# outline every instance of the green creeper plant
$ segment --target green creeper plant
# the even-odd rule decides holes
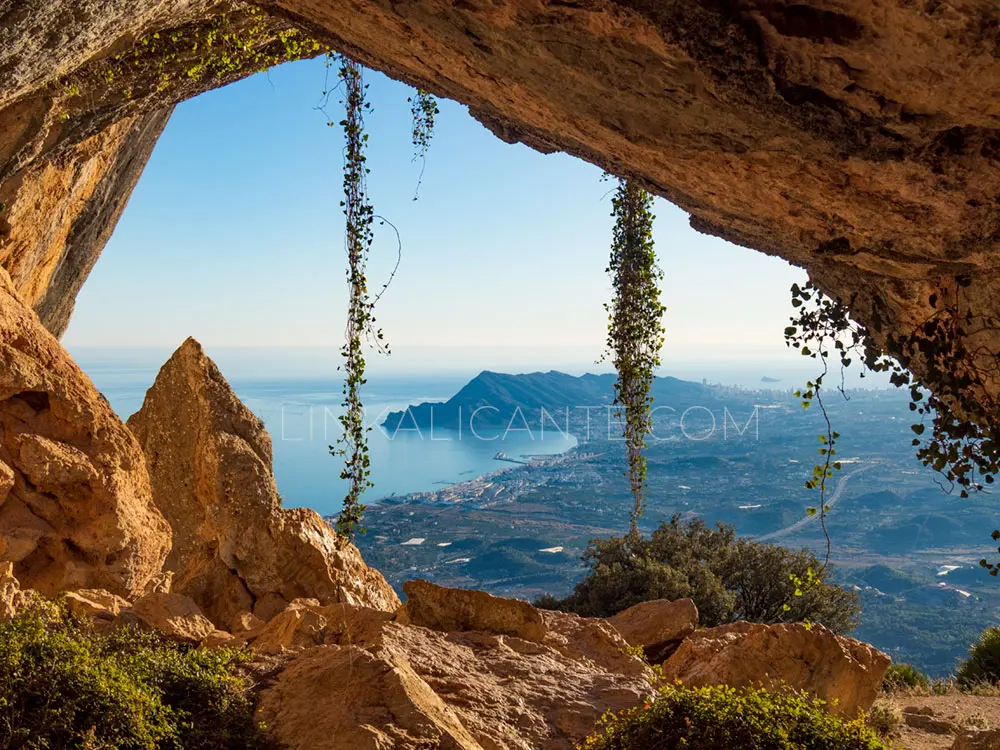
[[[346,219],[345,243],[348,261],[347,276],[349,291],[348,313],[344,344],[341,349],[345,379],[343,387],[343,413],[339,418],[343,431],[336,446],[330,446],[330,453],[345,459],[340,478],[349,482],[349,488],[335,526],[340,541],[348,542],[364,530],[361,524],[365,508],[361,501],[363,491],[372,486],[367,435],[371,428],[365,425],[361,388],[365,383],[365,344],[371,342],[379,352],[389,353],[381,330],[376,328],[373,313],[374,302],[369,293],[366,268],[373,237],[374,210],[368,196],[366,178],[370,171],[367,166],[366,149],[368,136],[365,131],[364,114],[370,110],[361,65],[347,57],[339,56],[339,77],[344,89],[345,117],[340,122],[345,138],[344,199],[341,203]]]
[[[635,182],[620,178],[613,202],[614,227],[610,261],[607,270],[613,281],[614,295],[612,302],[604,305],[609,317],[606,358],[610,355],[618,375],[615,390],[616,417],[622,421],[628,461],[627,477],[633,497],[633,508],[630,514],[630,534],[638,536],[645,495],[646,461],[644,454],[647,434],[651,431],[651,388],[664,339],[662,319],[666,307],[660,302],[659,283],[663,275],[656,262],[652,233],[652,197]]]
[[[847,306],[826,296],[811,282],[803,288],[792,286],[793,306],[804,309],[785,331],[786,341],[804,354],[825,359],[829,349],[808,347],[816,338],[832,345],[844,369],[857,357],[868,371],[887,373],[893,386],[910,389],[910,410],[921,418],[911,426],[918,459],[944,476],[943,488],[950,492],[957,488],[962,499],[994,483],[1000,467],[1000,406],[991,395],[986,381],[1000,373],[1000,356],[976,343],[983,334],[997,330],[997,321],[991,317],[975,317],[964,302],[965,291],[971,284],[971,278],[959,275],[927,298],[933,313],[904,334],[883,333],[883,316],[878,298],[874,300],[870,327],[851,320]],[[995,576],[1000,572],[1000,566],[984,559],[979,563]],[[913,364],[919,364],[922,374],[919,379],[910,372]],[[993,540],[1000,540],[1000,530],[993,531]]]
[[[426,165],[426,155],[429,149],[433,134],[436,116],[440,113],[436,98],[428,92],[418,88],[408,100],[411,106],[412,124],[412,142],[415,150],[413,160],[421,160],[421,169],[414,195],[414,200],[418,200],[420,187]]]
[[[834,430],[823,397],[823,384],[829,373],[829,358],[832,351],[842,351],[841,334],[850,321],[844,308],[824,296],[808,282],[804,289],[797,284],[792,285],[792,306],[800,311],[784,331],[787,345],[799,350],[802,355],[818,359],[822,366],[822,372],[813,380],[807,381],[805,389],[795,390],[794,395],[800,399],[803,409],[808,409],[815,401],[823,417],[825,429],[819,436],[821,461],[813,467],[811,478],[805,482],[806,489],[819,490],[819,506],[805,509],[809,517],[818,515],[826,543],[826,552],[824,565],[828,565],[832,544],[826,522],[830,507],[827,503],[828,482],[841,467],[841,463],[835,459],[837,453],[836,446],[840,434]],[[843,386],[843,371],[852,361],[848,358],[841,362],[841,383],[838,389],[846,400],[847,394]]]

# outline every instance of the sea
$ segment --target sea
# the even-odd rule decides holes
[[[285,507],[309,507],[326,516],[339,512],[348,484],[339,477],[343,460],[329,453],[340,432],[342,374],[334,366],[318,373],[317,363],[286,354],[259,351],[247,352],[225,351],[213,357],[236,394],[263,422],[272,437],[275,479]],[[477,373],[454,371],[438,373],[424,372],[372,375],[363,389],[369,435],[372,487],[366,493],[365,502],[372,503],[389,496],[434,490],[514,465],[495,458],[499,451],[513,459],[562,453],[576,445],[576,438],[549,429],[544,433],[513,430],[495,435],[495,440],[479,439],[451,430],[400,429],[392,433],[379,427],[386,414],[424,401],[446,401]],[[123,420],[140,409],[145,395],[170,352],[155,350],[85,350],[72,351],[76,360]]]
[[[337,371],[338,350],[256,349],[221,348],[208,351],[240,399],[263,421],[272,438],[275,476],[285,507],[309,507],[326,516],[339,512],[348,484],[339,478],[342,460],[329,454],[340,433],[343,372]],[[483,368],[455,365],[456,357],[404,358],[404,367],[372,372],[362,391],[369,431],[372,488],[367,491],[364,502],[371,504],[390,496],[429,491],[472,479],[513,464],[496,458],[499,452],[512,459],[558,454],[576,446],[575,437],[552,430],[512,430],[489,441],[453,431],[402,429],[390,434],[379,426],[386,414],[422,402],[446,401]],[[123,420],[138,410],[161,365],[170,357],[170,349],[106,349],[69,347],[74,357]],[[663,373],[686,379],[747,388],[792,389],[816,373],[781,362],[742,360],[738,362],[675,362]],[[592,360],[557,361],[554,367],[574,375],[596,370]],[[494,361],[488,369],[521,372],[554,369],[547,365],[533,367],[527,359],[504,368]],[[467,363],[489,359],[473,351],[457,359]]]

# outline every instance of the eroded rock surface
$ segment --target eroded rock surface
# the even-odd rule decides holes
[[[433,584],[421,578],[403,583],[407,601],[397,616],[403,622],[444,631],[485,631],[514,636],[527,640],[541,642],[545,635],[546,629],[539,611],[524,601],[496,597],[483,591],[449,588]]]
[[[632,647],[643,647],[646,658],[653,663],[662,661],[685,638],[694,632],[698,623],[698,610],[692,599],[681,599],[674,601],[660,599],[639,603],[608,619],[608,623],[614,627]]]
[[[663,665],[664,678],[669,681],[679,680],[694,687],[722,684],[738,686],[762,683],[766,685],[782,683],[813,694],[825,701],[832,712],[853,718],[859,710],[866,711],[880,692],[883,679],[891,660],[871,645],[837,635],[821,625],[806,626],[800,623],[768,625],[741,622],[694,632]]]
[[[212,633],[215,628],[195,602],[188,597],[173,593],[151,593],[137,600],[131,610],[142,624],[175,640],[196,644],[200,642]]]
[[[153,505],[149,479],[140,446],[86,376],[16,294],[6,273],[0,270],[0,560],[13,562],[16,576],[24,586],[50,596],[67,589],[100,588],[125,596],[140,594],[160,568],[170,545],[170,528]]]
[[[250,645],[269,653],[298,653],[273,686],[263,690],[261,705],[265,722],[274,728],[276,738],[296,747],[324,750],[345,747],[399,748],[440,747],[493,750],[569,750],[591,733],[602,711],[634,706],[651,694],[650,671],[643,662],[626,652],[624,640],[605,622],[561,613],[538,613],[543,629],[540,642],[489,630],[444,631],[393,620],[387,613],[347,604],[321,606],[303,600],[272,619]],[[468,602],[456,595],[439,601],[461,602],[455,612],[469,615]],[[493,610],[504,605],[477,599]],[[450,616],[443,606],[439,611],[442,621]],[[303,704],[308,699],[313,719]]]
[[[615,0],[545,3],[534,0],[472,2],[363,0],[346,9],[325,0],[275,0],[255,6],[200,0],[86,0],[33,1],[0,7],[0,196],[11,211],[0,236],[0,262],[54,330],[61,330],[75,291],[96,255],[118,213],[87,197],[108,190],[127,197],[134,171],[111,165],[122,152],[144,160],[160,114],[182,99],[252,72],[256,65],[234,64],[213,77],[185,75],[208,63],[190,50],[207,28],[219,23],[271,60],[313,54],[312,48],[288,48],[277,36],[293,28],[398,78],[462,102],[498,136],[545,151],[562,150],[634,178],[691,212],[694,227],[803,265],[825,290],[851,306],[858,319],[900,339],[932,314],[959,319],[971,312],[966,343],[985,394],[1000,394],[1000,372],[994,367],[1000,339],[987,319],[1000,311],[996,273],[1000,228],[1000,65],[996,53],[1000,8],[991,0],[944,3],[927,0],[748,0],[744,2]],[[74,215],[96,226],[79,245],[68,239]],[[142,64],[122,67],[108,85],[107,62],[125,53]],[[181,47],[143,45],[158,32]],[[70,162],[95,165],[78,170],[58,160],[83,148]],[[40,215],[29,210],[36,202],[60,208]],[[949,306],[935,311],[932,298]]]
[[[380,573],[366,566],[353,545],[338,549],[335,534],[317,513],[307,509],[282,509],[273,476],[271,439],[260,420],[239,401],[219,371],[197,342],[189,338],[161,369],[140,410],[127,421],[145,451],[155,500],[173,529],[173,545],[164,567],[174,573],[170,590],[192,597],[219,629],[227,629],[235,616],[248,611],[266,620],[284,609],[293,599],[314,598],[324,603],[345,602],[394,611],[400,602]]]

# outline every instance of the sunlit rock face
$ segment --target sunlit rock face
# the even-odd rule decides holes
[[[636,179],[691,212],[694,227],[804,266],[823,289],[850,305],[859,320],[882,327],[882,335],[905,335],[935,312],[947,316],[972,314],[967,336],[987,397],[1000,393],[995,354],[1000,345],[986,318],[997,312],[996,282],[1000,135],[1000,64],[996,60],[1000,10],[992,0],[942,3],[925,0],[644,0],[561,2],[505,0],[459,2],[362,0],[347,8],[329,0],[279,0],[261,5],[267,30],[258,40],[291,26],[396,77],[468,104],[473,114],[502,138],[546,151],[562,150]],[[74,295],[119,213],[105,196],[109,190],[124,201],[165,113],[174,102],[254,71],[254,64],[196,81],[179,74],[165,80],[142,66],[129,68],[109,83],[102,77],[108,57],[130,51],[151,31],[169,31],[191,39],[223,12],[218,2],[159,1],[33,2],[0,5],[0,199],[9,206],[1,217],[0,262],[52,331],[64,328]],[[247,33],[261,24],[244,9],[226,20]],[[40,220],[24,207],[41,200],[58,208]],[[66,229],[81,215],[95,227],[82,238]],[[114,165],[125,148],[132,168],[117,178]],[[183,74],[193,61],[183,55],[166,72]],[[313,52],[270,48],[281,59]],[[72,164],[93,164],[76,175]]]
[[[251,611],[265,620],[297,598],[314,598],[324,603],[344,602],[393,612],[400,602],[381,574],[365,565],[354,545],[338,546],[334,531],[313,510],[282,508],[272,471],[272,444],[263,424],[235,395],[221,373],[194,339],[188,339],[161,369],[140,410],[127,421],[145,452],[155,502],[173,528],[173,543],[164,568],[172,574],[171,591],[191,597],[217,627],[225,630],[239,613]]]
[[[70,588],[99,588],[128,597],[143,592],[160,569],[170,547],[170,528],[153,505],[149,478],[140,446],[92,383],[16,294],[5,272],[0,271],[0,561],[11,562],[19,583],[49,596]]]

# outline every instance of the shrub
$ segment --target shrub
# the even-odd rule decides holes
[[[956,674],[956,678],[960,686],[965,687],[979,683],[986,683],[993,684],[1000,681],[1000,627],[993,626],[985,629],[970,649],[968,657],[960,666]]]
[[[681,686],[666,686],[656,700],[641,707],[615,715],[606,715],[599,724],[598,733],[586,740],[582,746],[587,750],[715,750],[721,748],[738,748],[746,750],[886,750],[886,746],[862,718],[850,721],[828,714],[822,702],[791,691],[769,691],[759,688],[738,688],[725,687],[688,688]]]
[[[898,705],[890,699],[882,697],[876,699],[868,713],[868,725],[881,736],[888,737],[895,735],[903,724],[903,717],[902,712]]]
[[[806,549],[796,551],[736,536],[733,527],[721,524],[712,529],[700,520],[684,522],[677,515],[668,522],[662,522],[648,540],[630,536],[591,540],[583,558],[590,570],[571,595],[559,601],[547,595],[538,601],[538,606],[569,611],[586,616],[609,617],[637,603],[654,599],[692,598],[699,609],[699,624],[710,627],[740,620],[765,623],[808,620],[826,625],[836,632],[847,633],[856,626],[861,603],[857,593],[825,581],[826,574],[815,555]],[[808,579],[812,570],[814,585],[800,586],[791,578]]]
[[[112,748],[123,750],[158,748],[191,750],[260,748],[264,745],[254,725],[253,706],[246,680],[236,672],[244,658],[240,652],[225,649],[209,652],[171,643],[156,635],[125,628],[106,635],[93,632],[87,623],[76,622],[60,608],[38,600],[10,621],[0,624],[0,747],[32,750],[46,748]]]
[[[883,691],[890,692],[908,689],[925,691],[930,689],[931,683],[928,676],[910,664],[904,663],[893,663],[888,669],[883,681]]]
[[[964,727],[968,727],[980,729],[990,729],[990,721],[987,715],[981,712],[975,712],[970,714],[959,721],[959,724]]]

